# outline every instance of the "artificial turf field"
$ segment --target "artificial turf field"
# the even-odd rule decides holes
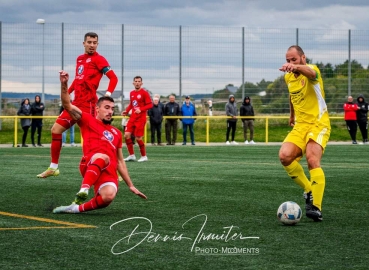
[[[1,186],[0,207],[0,269],[262,269],[368,269],[369,256],[368,173],[368,161],[369,145],[328,145],[322,162],[327,181],[323,209],[323,222],[317,224],[304,216],[296,226],[282,226],[276,218],[277,207],[283,202],[291,200],[297,202],[304,211],[302,191],[286,174],[278,160],[279,146],[203,146],[147,147],[149,162],[141,163],[133,162],[127,163],[130,174],[137,188],[149,196],[146,201],[132,194],[122,181],[116,199],[108,208],[83,214],[52,214],[51,210],[56,206],[70,204],[79,188],[81,178],[78,171],[81,148],[63,148],[60,163],[61,176],[39,180],[36,176],[49,165],[49,148],[0,148],[0,182]],[[306,162],[303,158],[302,163],[307,173]]]

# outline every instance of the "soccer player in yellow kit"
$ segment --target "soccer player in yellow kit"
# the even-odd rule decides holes
[[[325,148],[329,139],[331,129],[327,106],[324,99],[324,95],[323,83],[320,71],[316,65],[307,64],[305,55],[301,47],[295,45],[288,48],[286,55],[286,62],[279,70],[285,72],[285,81],[288,87],[290,102],[290,118],[289,123],[294,129],[287,135],[279,151],[279,158],[284,168],[290,177],[300,186],[304,189],[306,216],[316,221],[322,221],[322,203],[325,185],[325,176],[320,163]],[[310,181],[306,176],[302,167],[299,161],[305,153],[310,175]]]

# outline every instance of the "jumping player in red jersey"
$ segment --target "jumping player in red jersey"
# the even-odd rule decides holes
[[[118,81],[117,77],[107,61],[103,56],[99,55],[96,51],[98,44],[98,34],[91,32],[85,34],[83,43],[85,50],[84,54],[77,56],[75,78],[68,90],[68,94],[74,92],[74,99],[73,104],[83,111],[92,115],[95,116],[95,108],[97,100],[96,92],[98,88],[102,76],[105,75],[109,78],[109,84],[105,96],[110,96],[116,86]],[[43,178],[59,175],[58,163],[62,146],[62,133],[77,122],[64,110],[58,117],[51,130],[52,135],[51,150],[51,162],[49,168],[45,171],[36,177]]]
[[[80,127],[84,141],[83,148],[83,156],[80,163],[80,171],[83,177],[81,188],[72,204],[67,206],[61,206],[54,209],[52,213],[77,213],[89,211],[107,207],[112,202],[116,195],[118,190],[118,179],[117,170],[131,191],[142,198],[146,199],[145,195],[135,188],[131,180],[123,158],[122,149],[122,136],[120,130],[110,125],[114,109],[114,100],[110,97],[105,96],[100,98],[97,103],[96,109],[97,117],[83,111],[76,106],[71,104],[68,94],[68,83],[69,75],[64,71],[60,71],[61,91],[61,98],[63,107],[73,119]],[[89,201],[84,203],[88,196],[88,191],[94,185],[94,197]]]
[[[141,157],[137,162],[143,162],[148,160],[146,153],[145,145],[142,139],[144,134],[144,130],[147,119],[147,111],[153,106],[151,98],[148,92],[142,88],[142,78],[139,76],[135,76],[133,82],[135,89],[130,92],[130,103],[122,114],[125,117],[132,108],[132,113],[125,129],[124,137],[125,137],[126,144],[129,154],[125,161],[135,161],[136,157],[134,153],[133,144],[131,138],[131,132],[135,137],[140,149]]]

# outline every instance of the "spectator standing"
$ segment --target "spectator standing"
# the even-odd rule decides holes
[[[183,118],[181,119],[183,126],[183,144],[181,145],[186,145],[187,139],[187,130],[189,127],[190,134],[191,144],[195,146],[194,133],[194,128],[193,128],[195,120],[194,118]],[[194,105],[190,100],[190,96],[186,96],[185,98],[185,102],[183,104],[181,108],[181,115],[185,117],[189,117],[197,116],[196,109]]]
[[[368,114],[367,116],[368,110],[368,103],[366,103],[363,95],[359,95],[357,99],[358,110],[356,111],[357,117],[357,121],[362,137],[364,145],[365,144],[367,144],[368,140]]]
[[[171,119],[166,119],[165,124],[165,129],[166,135],[167,145],[175,145],[177,137],[177,129],[178,119],[176,118],[169,118]],[[164,110],[164,116],[180,116],[180,109],[179,104],[175,102],[175,96],[170,94],[169,98],[169,102],[165,105]]]
[[[347,102],[343,105],[344,111],[344,119],[346,122],[347,129],[349,132],[350,136],[352,140],[352,144],[357,144],[356,138],[357,128],[357,119],[356,112],[358,108],[357,104],[353,103],[353,99],[351,95],[347,98]]]
[[[28,147],[27,143],[26,145],[26,140],[29,128],[30,128],[31,124],[31,119],[29,118],[21,118],[20,120],[23,131],[22,143],[22,147]],[[31,106],[28,98],[22,100],[21,105],[17,113],[18,116],[30,116],[31,114]]]
[[[246,119],[242,119],[243,125],[244,136],[245,144],[255,144],[254,139],[253,141],[254,131],[254,118],[244,118]],[[256,115],[254,113],[253,105],[252,107],[250,97],[246,96],[242,105],[240,108],[240,116],[252,116]],[[250,143],[247,139],[247,134],[248,128],[250,131]]]
[[[44,146],[41,143],[41,135],[42,131],[43,119],[41,118],[33,118],[31,124],[31,138],[33,147],[36,147],[34,136],[37,128],[37,146],[42,147]],[[41,100],[41,97],[38,95],[35,96],[35,101],[31,106],[31,112],[32,116],[43,116],[43,112],[45,108],[44,104]]]
[[[161,132],[162,124],[164,113],[163,105],[160,103],[158,95],[155,95],[153,99],[153,106],[152,108],[148,110],[148,114],[150,123],[151,135],[151,144],[156,146],[155,141],[155,133],[157,137],[157,142],[159,146],[164,146],[161,142]]]
[[[70,143],[71,147],[75,147],[76,145],[74,141],[75,135],[75,125],[73,125],[69,128],[70,134]],[[62,146],[64,147],[66,144],[66,140],[68,129],[66,130],[62,133]],[[60,115],[64,110],[63,106],[62,105],[60,108]]]
[[[225,106],[226,115],[231,117],[232,118],[227,118],[227,125],[226,140],[226,144],[237,144],[239,143],[235,142],[235,136],[237,120],[238,111],[237,106],[234,95],[230,95],[229,97],[229,101]],[[229,142],[229,136],[231,129],[232,131],[231,138],[231,142]]]

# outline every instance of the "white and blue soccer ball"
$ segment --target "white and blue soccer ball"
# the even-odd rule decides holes
[[[300,220],[302,216],[302,211],[299,205],[296,203],[292,201],[288,201],[283,203],[279,206],[279,207],[277,211],[277,217],[279,221],[285,225],[293,225],[297,224]]]

